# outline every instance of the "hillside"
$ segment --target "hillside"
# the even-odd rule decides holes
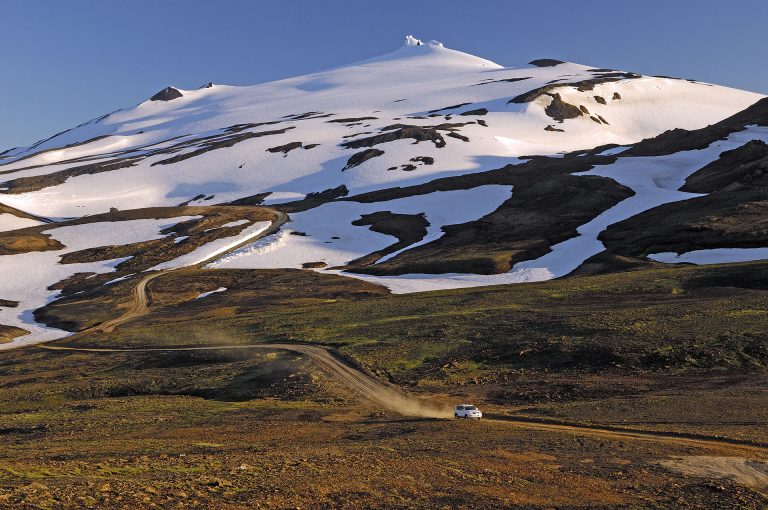
[[[66,330],[41,322],[39,309],[58,298],[96,291],[121,281],[139,281],[143,272],[202,266],[215,269],[302,269],[363,279],[396,293],[537,281],[566,276],[655,266],[659,263],[757,260],[766,256],[761,195],[768,121],[761,95],[683,79],[656,77],[545,59],[514,69],[408,36],[405,46],[390,54],[315,74],[247,87],[208,84],[194,91],[168,87],[139,105],[105,115],[27,147],[0,153],[0,268],[6,276],[0,286],[3,349],[65,336]]]

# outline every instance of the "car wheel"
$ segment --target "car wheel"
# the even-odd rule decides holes
[[[458,420],[459,416],[456,412],[454,416],[456,420],[457,418]]]

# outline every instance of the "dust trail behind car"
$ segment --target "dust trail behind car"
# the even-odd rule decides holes
[[[325,367],[363,398],[373,404],[407,416],[414,416],[430,418],[452,418],[452,408],[435,403],[420,400],[382,382],[347,364],[325,347],[303,344],[292,344],[267,343],[261,344],[189,347],[147,348],[84,348],[47,345],[39,345],[38,347],[51,350],[67,350],[91,352],[146,352],[253,349],[274,350],[286,350],[302,354]]]

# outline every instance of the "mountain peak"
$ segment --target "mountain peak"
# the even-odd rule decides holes
[[[379,64],[396,61],[399,68],[406,66],[421,69],[425,67],[448,69],[455,68],[474,68],[497,69],[502,67],[489,60],[459,51],[453,50],[445,47],[442,42],[434,40],[424,41],[412,35],[406,35],[403,46],[393,52],[354,63],[351,65],[372,64]]]
[[[435,40],[431,40],[426,43],[412,35],[406,35],[404,45],[406,47],[428,46],[435,47],[444,47],[442,43]]]
[[[404,46],[408,47],[419,46],[423,45],[424,43],[420,40],[416,38],[412,35],[407,35],[405,38]]]

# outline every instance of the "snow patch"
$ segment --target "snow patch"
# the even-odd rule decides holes
[[[388,259],[404,251],[442,237],[444,226],[476,220],[492,212],[511,196],[512,187],[504,185],[487,185],[465,190],[443,191],[377,203],[360,203],[348,201],[331,202],[305,212],[291,214],[290,229],[294,234],[283,232],[260,240],[254,245],[245,247],[209,265],[209,267],[232,268],[302,268],[304,263],[323,262],[329,267],[342,266],[355,259],[387,247],[397,242],[397,238],[370,230],[368,226],[356,226],[351,223],[367,214],[383,211],[399,214],[424,215],[429,224],[425,239],[382,259]]]
[[[212,291],[204,292],[198,295],[195,299],[198,300],[202,299],[216,293],[220,293],[225,291],[228,289],[225,287],[221,287]]]
[[[54,239],[62,243],[66,248],[56,251],[34,252],[0,256],[0,273],[2,277],[2,298],[20,301],[17,308],[0,308],[0,323],[25,329],[32,334],[16,338],[12,343],[0,344],[0,350],[51,340],[67,336],[68,332],[39,324],[34,320],[33,311],[54,300],[60,294],[60,290],[49,290],[50,286],[77,273],[111,273],[117,265],[131,257],[87,263],[62,264],[58,261],[64,254],[95,247],[125,244],[163,238],[161,231],[177,223],[197,218],[193,215],[168,219],[146,219],[115,222],[102,222],[51,228],[44,231]]]
[[[212,259],[240,244],[246,242],[250,239],[259,235],[271,225],[271,222],[256,222],[236,235],[215,240],[197,248],[191,252],[172,260],[156,265],[147,271],[174,269],[200,264]]]
[[[40,225],[43,223],[36,220],[25,218],[21,218],[8,213],[0,213],[0,232],[5,232]]]
[[[404,46],[409,47],[417,46],[421,46],[423,43],[422,41],[418,39],[411,35],[407,35],[405,38]]]

